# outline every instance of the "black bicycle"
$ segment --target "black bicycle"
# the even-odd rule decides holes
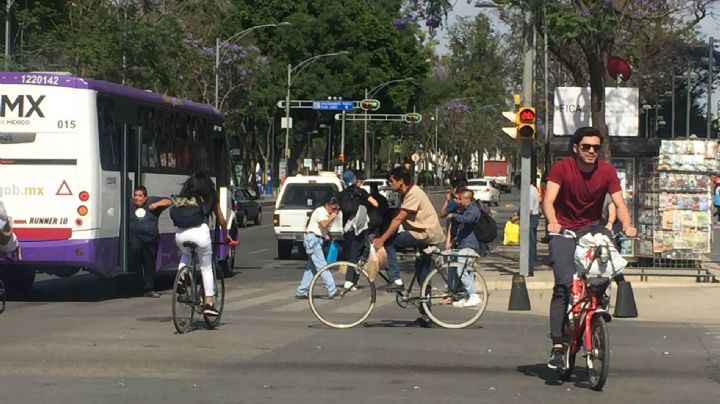
[[[418,293],[413,293],[414,286],[420,283],[416,272],[406,289],[395,292],[395,302],[402,308],[416,307],[421,308],[433,322],[444,328],[462,328],[472,325],[484,314],[487,306],[489,293],[484,278],[479,272],[478,255],[465,255],[456,250],[442,251],[434,247],[416,253],[433,256],[431,268]],[[315,316],[325,325],[335,328],[351,328],[363,323],[370,315],[376,305],[377,296],[374,276],[368,273],[366,256],[357,263],[342,261],[332,263],[320,269],[313,277],[308,294],[310,307]],[[324,283],[330,276],[340,292],[331,299],[327,297]],[[351,288],[343,288],[347,271],[353,271],[356,279]],[[387,284],[392,281],[382,272],[377,273]]]
[[[223,272],[213,258],[213,270],[215,287],[214,303],[218,316],[204,314],[204,290],[201,272],[198,267],[198,262],[196,250],[197,244],[186,241],[183,245],[191,250],[191,261],[190,266],[184,266],[178,270],[173,286],[172,315],[174,325],[178,333],[182,334],[190,331],[193,327],[193,321],[195,314],[202,315],[208,328],[213,329],[219,326],[223,311],[225,293]]]
[[[5,286],[1,279],[0,282],[0,314],[4,312],[6,307],[6,295]]]

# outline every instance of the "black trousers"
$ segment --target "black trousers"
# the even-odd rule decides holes
[[[356,236],[354,230],[349,231],[351,232],[344,233],[343,240],[343,252],[345,260],[356,264],[366,252],[366,247],[365,242],[368,235],[368,230],[366,230],[357,235]],[[356,282],[359,275],[352,270],[348,270],[346,273],[346,281]]]
[[[130,270],[142,275],[143,290],[146,292],[154,290],[154,277],[156,270],[156,261],[158,246],[158,242],[146,242],[135,235],[129,233],[128,250],[128,262]]]

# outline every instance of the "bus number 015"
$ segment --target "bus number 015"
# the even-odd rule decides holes
[[[57,127],[60,129],[72,129],[76,128],[76,121],[74,120],[58,120],[57,123]]]

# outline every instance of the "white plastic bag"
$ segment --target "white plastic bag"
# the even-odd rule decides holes
[[[588,233],[579,239],[575,251],[575,260],[576,270],[582,275],[589,277],[594,277],[611,278],[618,274],[627,266],[627,262],[620,254],[617,250],[614,244],[606,235],[599,233],[594,234]],[[595,260],[594,255],[598,246],[602,246],[596,251],[602,255]]]

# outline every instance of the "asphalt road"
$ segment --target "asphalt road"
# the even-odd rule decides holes
[[[248,403],[404,402],[425,403],[455,402],[492,403],[516,402],[661,403],[720,403],[720,315],[715,323],[615,320],[610,325],[612,348],[610,374],[604,392],[588,391],[582,365],[571,382],[561,384],[545,364],[549,348],[547,317],[528,313],[506,312],[507,301],[492,300],[487,313],[473,326],[465,330],[425,329],[412,325],[417,312],[400,308],[390,301],[377,307],[366,325],[348,330],[334,330],[321,326],[311,313],[306,302],[292,298],[304,264],[300,261],[278,261],[271,224],[241,229],[236,275],[227,281],[227,295],[222,327],[211,332],[201,327],[186,335],[176,335],[170,318],[171,296],[167,289],[159,300],[135,296],[126,279],[102,279],[86,274],[65,279],[39,277],[31,301],[9,302],[7,311],[0,315],[0,402],[45,403],[163,402],[186,403],[209,402]],[[509,216],[515,201],[502,202],[500,210]],[[170,274],[160,274],[160,284],[169,287]],[[271,223],[271,211],[267,210],[262,222]]]

